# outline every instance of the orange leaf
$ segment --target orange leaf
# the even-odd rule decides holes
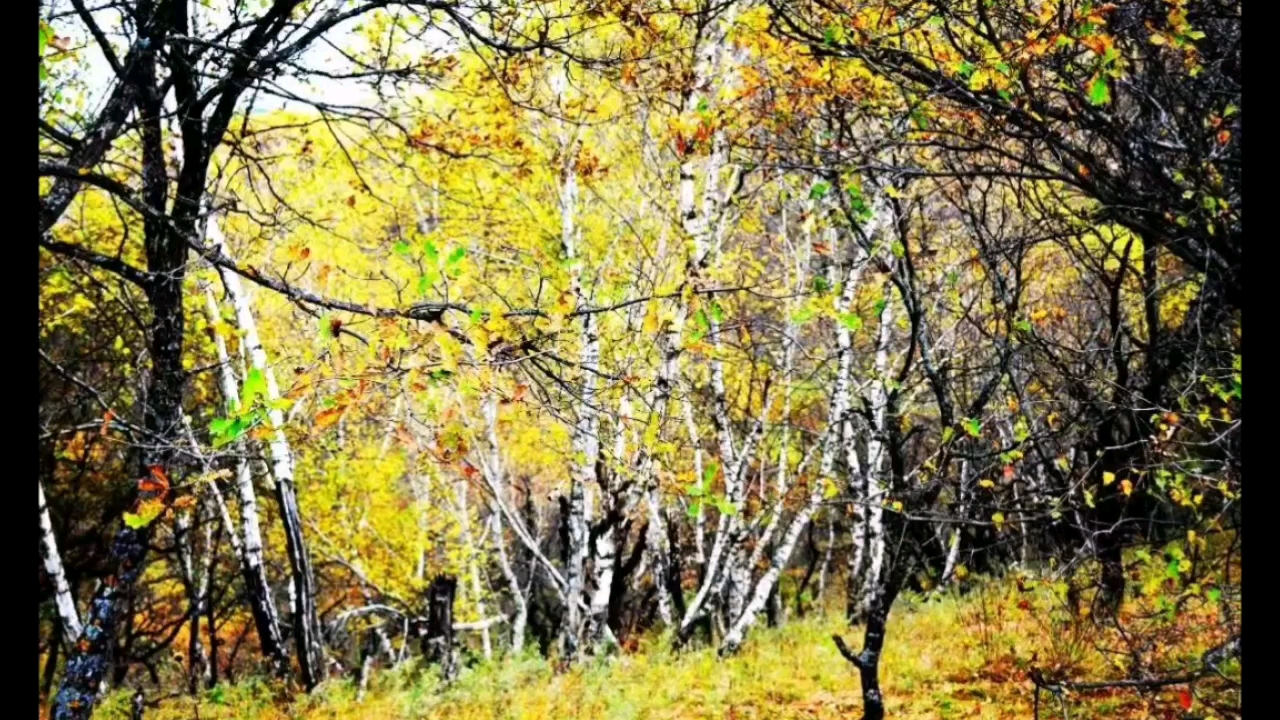
[[[1015,474],[1015,471],[1012,465],[1006,465],[1003,469],[1004,478],[1009,479],[1013,478]]]
[[[1188,689],[1182,689],[1179,693],[1179,700],[1181,707],[1185,710],[1189,710],[1192,705],[1192,696]]]
[[[314,419],[315,426],[319,429],[323,429],[332,425],[337,422],[343,411],[343,408],[333,408],[317,413]]]
[[[823,255],[829,255],[831,251],[830,247],[825,244],[821,243],[813,243],[813,251],[817,253]]]
[[[139,480],[139,490],[145,492],[167,492],[170,486],[169,480],[163,469],[159,466],[153,466],[149,467],[150,477]]]
[[[111,421],[116,417],[114,412],[109,408],[103,416],[103,423],[100,432],[100,436],[105,436],[109,430]]]

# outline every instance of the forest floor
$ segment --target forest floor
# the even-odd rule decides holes
[[[789,619],[782,627],[757,629],[736,657],[720,661],[712,647],[672,655],[661,638],[646,638],[635,651],[556,674],[551,663],[537,656],[472,665],[448,690],[410,668],[376,673],[361,703],[350,680],[331,681],[309,696],[286,699],[261,682],[243,682],[214,689],[196,697],[170,697],[146,713],[148,720],[207,718],[342,720],[397,718],[467,720],[740,718],[860,718],[861,698],[858,674],[838,653],[830,637],[840,632],[853,647],[861,646],[861,628],[850,628],[834,613]],[[1000,581],[978,585],[965,594],[902,597],[893,608],[881,673],[888,718],[1033,718],[1034,686],[1027,674],[1035,666],[1048,677],[1093,681],[1122,677],[1123,661],[1107,662],[1106,647],[1114,648],[1112,631],[1086,617],[1070,619],[1061,601],[1061,588]],[[1215,676],[1194,685],[1172,685],[1142,694],[1129,688],[1073,693],[1066,697],[1070,718],[1221,718],[1206,703],[1238,705],[1238,685]],[[1201,654],[1223,640],[1202,629],[1224,626],[1217,613],[1239,611],[1216,602],[1187,603],[1175,617],[1155,625],[1135,619],[1126,632],[1141,632],[1159,649],[1155,661],[1194,664]],[[102,705],[96,718],[128,718],[128,694],[119,692]],[[1058,698],[1041,692],[1040,718],[1064,718]],[[1239,664],[1232,662],[1226,673],[1239,682]],[[1128,608],[1139,619],[1140,607]]]

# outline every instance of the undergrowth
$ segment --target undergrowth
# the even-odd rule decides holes
[[[308,696],[281,697],[281,691],[257,680],[219,687],[195,697],[182,696],[153,701],[147,719],[344,720],[395,718],[469,720],[741,718],[847,718],[859,716],[861,701],[857,674],[832,645],[831,635],[838,632],[857,645],[861,640],[859,629],[846,627],[836,612],[789,619],[782,627],[758,629],[735,658],[718,659],[712,647],[671,654],[664,637],[647,636],[633,653],[589,661],[558,674],[553,663],[535,655],[475,663],[452,686],[443,687],[432,672],[412,665],[376,672],[361,703],[350,679],[333,679]],[[1121,625],[1094,615],[1091,591],[1072,591],[1070,583],[1019,575],[969,582],[962,590],[929,596],[905,594],[893,608],[881,675],[890,718],[1032,718],[1033,707],[1032,669],[1051,680],[1101,681],[1130,677],[1162,677],[1195,668],[1203,652],[1222,643],[1239,621],[1239,597],[1220,588],[1238,586],[1238,572],[1226,582],[1202,573],[1195,583],[1172,573],[1166,556],[1135,558],[1131,563],[1131,595],[1121,612]],[[1068,693],[1064,699],[1071,718],[1226,718],[1239,704],[1239,662],[1232,661],[1193,684],[1171,685],[1144,691],[1116,688]],[[129,691],[113,694],[94,716],[103,720],[128,719]],[[1063,717],[1059,698],[1042,692],[1041,718]]]

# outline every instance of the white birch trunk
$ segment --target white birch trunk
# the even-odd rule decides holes
[[[847,422],[847,415],[851,400],[852,338],[849,328],[842,323],[837,324],[838,353],[836,382],[829,411],[828,429],[823,441],[823,452],[818,476],[811,489],[806,503],[791,521],[773,554],[769,568],[756,584],[747,604],[735,618],[720,646],[720,654],[730,654],[737,651],[750,627],[755,623],[773,591],[781,573],[789,561],[797,541],[819,506],[829,483],[835,483],[834,472],[835,462]],[[848,311],[866,261],[861,256],[853,263],[841,293],[835,300],[835,309],[838,315]]]
[[[468,558],[469,592],[475,605],[478,616],[483,619],[487,616],[486,608],[479,576],[479,568],[475,558],[479,549],[474,541],[472,533],[468,499],[468,484],[464,479],[455,484],[455,498],[457,518],[461,528],[464,547]],[[489,625],[480,628],[483,654],[486,660],[492,659],[492,646]]]
[[[303,533],[294,480],[294,464],[291,449],[284,434],[284,419],[281,410],[273,405],[281,398],[275,375],[259,337],[249,295],[234,272],[223,272],[222,277],[229,298],[236,312],[237,322],[243,334],[242,345],[247,351],[251,367],[264,375],[268,405],[268,415],[273,431],[268,447],[272,461],[271,468],[286,534],[286,546],[291,568],[290,590],[294,613],[294,632],[304,685],[311,689],[327,674],[320,644],[320,633],[315,604],[315,581]],[[218,254],[227,255],[225,238],[215,216],[208,219],[205,236]]]
[[[57,546],[50,515],[48,510],[42,483],[38,482],[42,556],[43,563],[54,589],[54,598],[61,626],[62,633],[68,648],[73,648],[82,631],[82,624],[65,573],[62,561]]]
[[[865,503],[866,513],[866,544],[867,562],[864,588],[871,589],[862,593],[861,605],[864,616],[870,609],[880,582],[885,560],[885,545],[883,515],[888,488],[884,480],[885,445],[881,438],[886,430],[889,345],[892,333],[893,305],[890,288],[886,285],[874,364],[876,380],[873,386],[872,401],[875,430],[868,442],[867,484],[868,496]]]

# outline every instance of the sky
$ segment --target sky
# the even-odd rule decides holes
[[[69,20],[55,25],[55,29],[65,31],[70,37],[73,47],[83,48],[79,55],[85,63],[85,79],[89,87],[86,103],[90,117],[94,116],[110,91],[114,80],[114,73],[98,46],[78,22]],[[368,86],[357,81],[345,81],[319,78],[314,83],[305,83],[293,77],[281,77],[278,82],[285,91],[303,97],[341,105],[368,105],[377,102],[376,96]],[[336,28],[326,36],[328,41],[316,40],[299,59],[304,66],[340,71],[350,66],[334,46],[349,48],[363,42],[356,30],[360,21],[351,20]],[[280,109],[306,109],[306,104],[274,96],[259,94],[255,101],[255,112],[268,112]],[[206,20],[218,25],[224,25],[230,17],[225,3],[210,3],[217,6],[212,9],[201,6],[200,11],[206,15]],[[103,12],[94,16],[116,45],[124,43],[116,28],[108,26],[109,19]],[[438,37],[441,43],[448,42],[442,32]],[[64,3],[53,3],[59,11]],[[117,49],[117,54],[122,56],[123,50]],[[172,93],[167,100],[172,103]]]

